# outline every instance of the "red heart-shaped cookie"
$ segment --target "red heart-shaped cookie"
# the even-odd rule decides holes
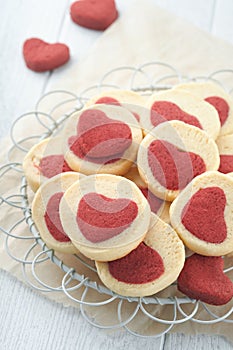
[[[70,240],[68,236],[65,233],[62,226],[59,213],[59,205],[61,200],[63,196],[63,192],[59,192],[52,195],[48,202],[44,216],[44,219],[49,232],[57,241],[62,242],[69,242]]]
[[[174,120],[179,120],[202,129],[202,127],[199,121],[196,117],[189,114],[182,110],[179,106],[174,103],[167,101],[158,101],[154,102],[151,108],[151,121],[152,125],[156,126],[164,122]]]
[[[226,204],[226,197],[224,192],[221,188],[217,187],[210,187],[201,189],[194,194],[189,201],[185,206],[182,212],[182,223],[188,231],[189,231],[198,238],[207,242],[218,244],[222,242],[226,239],[227,235],[227,229],[225,220],[224,216],[224,212]]]
[[[72,4],[70,10],[71,17],[73,21],[81,26],[91,29],[98,30],[104,30],[108,27],[117,19],[118,15],[114,0],[80,0],[82,1],[77,1]]]
[[[162,186],[170,190],[177,190],[182,189],[196,176],[206,171],[206,167],[203,160],[200,156],[196,154],[191,152],[187,152],[180,150],[172,144],[164,140],[154,140],[150,145],[148,149],[148,162],[154,177]]]
[[[68,141],[70,150],[81,159],[86,158],[94,162],[100,163],[112,160],[115,155],[121,156],[124,152],[131,144],[132,140],[132,136],[130,128],[128,125],[120,121],[108,118],[105,113],[99,110],[90,109],[83,112],[79,118],[77,128],[77,135],[71,136]]]
[[[26,40],[23,46],[23,54],[27,67],[32,70],[38,72],[42,72],[55,69],[65,64],[70,58],[69,49],[67,45],[59,43],[51,44],[44,41],[40,39],[34,38]]]
[[[129,227],[137,216],[138,212],[137,204],[133,201],[125,198],[111,198],[92,192],[83,196],[78,205],[77,217],[76,217],[79,228],[85,238],[93,243],[102,242],[119,234]]]
[[[108,263],[109,271],[113,277],[119,281],[132,284],[141,284],[150,282],[160,277],[164,272],[164,266],[163,261],[161,257],[157,251],[148,246],[143,242],[138,245],[138,247],[122,258],[112,261]]]
[[[185,264],[178,278],[178,289],[183,293],[191,298],[197,299],[212,305],[221,305],[225,304],[230,301],[233,296],[233,284],[231,280],[224,274],[223,269],[224,262],[222,257],[218,257],[202,256],[197,254],[193,254],[192,256],[186,259]]]

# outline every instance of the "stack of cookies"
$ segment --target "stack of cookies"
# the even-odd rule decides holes
[[[107,91],[91,99],[82,110],[71,115],[59,136],[43,140],[32,148],[25,157],[23,164],[24,172],[29,185],[35,194],[32,204],[32,216],[42,238],[49,247],[57,251],[73,254],[82,254],[95,261],[97,272],[102,282],[114,292],[130,297],[138,297],[152,295],[177,282],[178,292],[210,304],[221,305],[230,301],[233,296],[233,283],[224,273],[224,256],[231,256],[233,249],[233,100],[222,88],[212,82],[183,84],[162,92],[155,93],[149,97],[141,96],[135,92],[119,90]],[[188,248],[189,257],[184,257]]]

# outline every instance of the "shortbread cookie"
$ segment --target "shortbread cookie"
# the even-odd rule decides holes
[[[148,109],[149,113],[146,118],[141,119],[141,124],[145,133],[149,132],[154,127],[163,122],[173,120],[179,120],[202,129],[208,133],[211,138],[216,139],[219,134],[220,128],[220,123],[216,109],[208,103],[197,97],[185,91],[174,88],[169,90],[161,92],[158,92],[149,97],[146,105]]]
[[[164,289],[176,280],[183,267],[185,258],[185,250],[182,242],[172,227],[161,220],[155,214],[151,214],[151,223],[149,231],[143,241],[132,251],[127,255],[120,259],[109,262],[96,262],[97,271],[100,278],[105,285],[113,291],[122,295],[131,297],[146,296],[154,294]]]
[[[150,191],[160,198],[165,199],[172,202],[177,196],[194,177],[208,170],[217,170],[220,162],[219,158],[218,149],[213,139],[209,137],[207,133],[202,130],[183,122],[174,120],[174,121],[162,123],[153,129],[142,141],[139,148],[137,162],[140,175],[147,184]]]
[[[209,103],[217,110],[221,126],[220,135],[233,134],[233,98],[219,85],[212,82],[191,82],[189,83],[181,84],[176,87],[178,89],[189,92],[195,95]]]
[[[220,123],[216,109],[208,103],[197,97],[196,96],[182,90],[170,89],[170,90],[154,93],[148,100],[146,105],[148,109],[148,114],[141,118],[141,124],[146,134],[154,127],[166,121],[179,120],[202,129],[208,133],[211,138],[216,139],[219,134],[220,128]]]
[[[101,174],[89,176],[76,183],[66,191],[61,201],[60,208],[60,213],[62,225],[75,246],[85,255],[94,260],[108,261],[119,258],[127,254],[139,244],[144,238],[149,226],[151,213],[149,205],[142,193],[134,183],[120,176]]]
[[[158,215],[160,219],[161,219],[167,223],[170,223],[170,217],[169,212],[170,206],[170,202],[166,201],[163,200],[157,197],[149,190],[147,185],[142,179],[139,174],[138,169],[136,165],[133,165],[129,171],[124,176],[135,183],[140,189],[148,201],[150,205],[151,210],[153,213]]]
[[[180,194],[171,205],[170,212],[171,223],[187,247],[199,254],[209,256],[218,256],[225,255],[233,251],[233,218],[232,214],[233,208],[233,178],[227,175],[214,171],[210,171],[196,177]]]
[[[62,174],[57,175],[43,183],[39,189],[36,193],[32,203],[32,217],[41,236],[41,237],[48,247],[53,249],[59,252],[72,254],[78,251],[76,247],[74,246],[64,230],[61,223],[59,212],[59,204],[64,193],[69,187],[71,185],[77,181],[79,181],[84,175],[73,172],[67,172]]]
[[[145,114],[145,104],[146,98],[142,96],[135,92],[128,90],[112,90],[108,91],[103,92],[97,96],[95,96],[87,102],[86,107],[96,104],[108,104],[121,106],[126,108],[133,113],[133,114],[139,123],[140,121],[140,117],[144,112]]]
[[[216,141],[216,145],[217,144],[220,156],[220,166],[218,170],[223,173],[229,173],[233,172],[233,134],[229,134],[229,135],[220,136]]]
[[[138,123],[132,113],[120,106],[116,106],[99,104],[88,108],[72,115],[68,122],[64,131],[64,145],[65,159],[70,167],[74,170],[85,174],[106,173],[121,175],[126,173],[136,158],[138,148],[142,138],[142,131]]]
[[[50,137],[52,138],[47,138],[33,146],[29,151],[25,157],[23,163],[23,169],[28,183],[32,190],[36,192],[40,185],[49,178],[66,171],[72,171],[64,159],[64,155],[62,153],[62,137]]]
[[[178,284],[178,289],[188,297],[203,301],[203,302],[214,305],[222,305],[228,303],[232,299],[233,295],[233,284],[229,277],[223,273],[224,262],[222,257],[203,256],[198,254],[194,254],[186,259],[184,266],[177,280]]]

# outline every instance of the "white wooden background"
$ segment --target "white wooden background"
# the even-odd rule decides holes
[[[32,350],[47,349],[52,350],[87,349],[134,349],[197,350],[211,350],[215,349],[228,350],[233,348],[232,344],[222,337],[216,336],[190,336],[182,334],[170,334],[161,339],[139,339],[120,331],[108,334],[91,326],[84,321],[76,309],[71,308],[65,309],[61,306],[46,299],[4,272],[0,270],[0,350]],[[71,1],[65,0],[0,0],[0,136],[7,135],[12,122],[19,114],[30,110],[38,99],[49,87],[56,75],[56,71],[52,73],[37,74],[26,69],[21,54],[22,44],[25,39],[33,36],[43,38],[51,42],[59,41],[67,43],[71,47],[72,53],[72,64],[85,57],[89,50],[101,33],[84,29],[71,22],[69,14],[69,8]],[[233,44],[233,0],[152,0],[158,5],[188,20],[201,28],[214,34]],[[126,7],[132,0],[116,0],[119,11],[123,13]]]

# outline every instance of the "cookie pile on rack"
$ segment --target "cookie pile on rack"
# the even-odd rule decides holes
[[[114,90],[106,91],[90,100],[83,109],[71,115],[59,136],[48,138],[35,145],[27,154],[23,163],[24,172],[29,185],[35,194],[32,204],[32,216],[40,234],[48,247],[63,253],[82,254],[95,261],[98,274],[103,283],[113,291],[129,297],[153,295],[177,281],[178,290],[188,296],[215,305],[221,305],[230,301],[233,295],[233,282],[223,273],[224,255],[230,256],[233,251],[233,100],[221,87],[211,82],[201,83],[190,82],[146,97],[131,91]],[[185,258],[185,252],[189,248],[189,257]]]

